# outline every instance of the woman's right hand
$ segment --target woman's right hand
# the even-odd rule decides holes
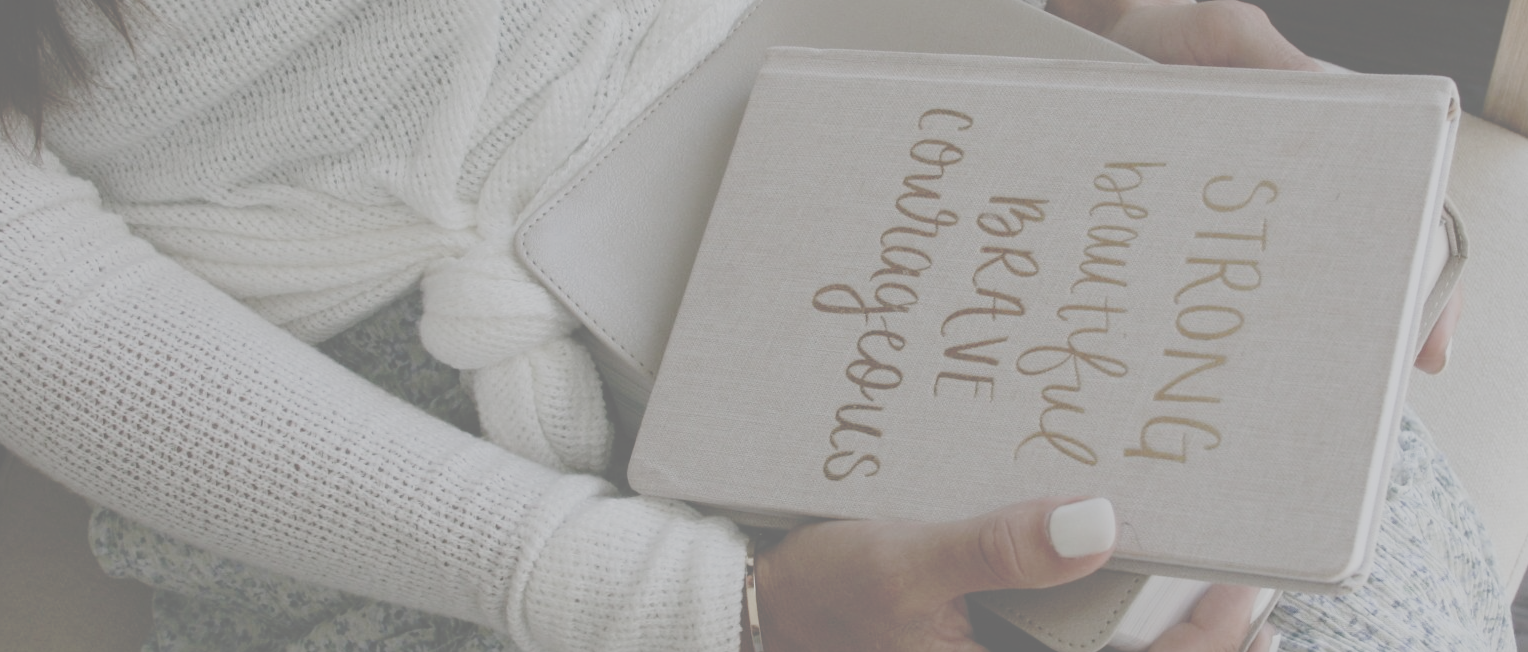
[[[833,521],[798,527],[773,547],[757,555],[757,577],[763,635],[768,652],[836,651],[985,652],[972,638],[963,596],[970,592],[1011,588],[1044,588],[1080,579],[1101,567],[1113,549],[1116,517],[1108,500],[1053,499],[1028,502],[962,521],[936,524],[884,521]],[[742,650],[752,649],[745,640]]]
[[[1153,643],[1148,652],[1225,652],[1239,650],[1249,633],[1248,626],[1259,589],[1251,587],[1228,585],[1214,585],[1199,601],[1188,620],[1169,629]],[[1264,624],[1249,647],[1247,652],[1276,652],[1279,644],[1272,627]]]
[[[1045,588],[1080,579],[1101,567],[1113,551],[1116,518],[1108,500],[1048,499],[1019,504],[967,520],[933,524],[886,521],[832,521],[800,527],[757,557],[757,576],[763,634],[768,652],[851,651],[986,652],[973,640],[964,597],[966,593],[1011,588]],[[1245,638],[1255,589],[1217,585],[1201,600],[1190,621],[1173,627],[1152,648],[1152,652],[1187,652],[1235,650]],[[1250,652],[1267,652],[1271,630],[1264,628]],[[753,648],[746,639],[740,648],[746,652]]]

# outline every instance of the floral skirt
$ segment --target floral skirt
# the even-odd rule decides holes
[[[1283,650],[1340,650],[1349,651],[1438,650],[1506,651],[1515,649],[1508,605],[1479,516],[1424,426],[1409,412],[1403,421],[1371,578],[1364,588],[1342,597],[1287,593],[1269,621],[1284,635]],[[519,649],[496,633],[474,624],[349,595],[229,560],[153,531],[106,510],[96,510],[91,522],[90,539],[100,564],[113,577],[137,579],[155,589],[153,631],[143,650],[229,652],[260,650],[438,652],[482,652]],[[320,346],[326,354],[402,398],[470,432],[477,430],[476,413],[456,371],[435,361],[418,344],[419,297],[416,293]]]

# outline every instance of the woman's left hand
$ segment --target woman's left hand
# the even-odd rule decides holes
[[[1115,516],[1107,500],[1044,499],[1018,504],[966,520],[941,523],[917,523],[898,521],[831,521],[802,526],[756,557],[759,609],[766,649],[777,652],[986,652],[974,641],[963,595],[971,592],[1013,588],[1042,588],[1074,581],[1097,570],[1108,559],[1114,541]],[[746,640],[739,649],[752,648]]]
[[[1049,0],[1047,10],[1161,63],[1188,65],[1320,71],[1321,65],[1289,43],[1273,26],[1260,8],[1239,0],[1211,0],[1203,3],[1192,0]]]

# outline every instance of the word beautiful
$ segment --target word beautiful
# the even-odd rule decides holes
[[[935,108],[920,115],[916,125],[923,136],[907,150],[918,171],[904,177],[894,208],[907,221],[880,233],[880,267],[868,276],[875,287],[867,296],[848,283],[828,284],[815,292],[811,306],[823,313],[859,316],[869,328],[856,338],[856,358],[845,367],[845,376],[864,400],[841,405],[834,414],[822,471],[828,480],[876,476],[883,464],[876,445],[884,436],[874,417],[885,410],[885,393],[901,388],[906,378],[896,359],[909,340],[892,326],[901,324],[919,303],[918,280],[935,268],[932,243],[944,232],[961,228],[961,220],[939,188],[949,172],[965,159],[965,150],[954,141],[977,124],[970,114]],[[1077,463],[1096,466],[1100,457],[1081,435],[1067,432],[1067,416],[1088,413],[1081,396],[1089,378],[1120,379],[1131,373],[1126,362],[1100,352],[1104,338],[1128,310],[1110,303],[1111,293],[1129,292],[1125,255],[1150,218],[1150,211],[1135,199],[1162,162],[1106,163],[1092,181],[1100,199],[1090,207],[1087,241],[1069,293],[1085,297],[1056,310],[1056,318],[1074,327],[1062,343],[1033,346],[1019,353],[1011,368],[1026,376],[1061,379],[1040,390],[1041,408],[1034,431],[1018,439],[1015,457],[1032,447],[1046,447]],[[1236,335],[1245,324],[1245,314],[1234,306],[1236,294],[1255,291],[1263,281],[1255,254],[1267,248],[1267,225],[1264,221],[1256,232],[1198,231],[1192,237],[1201,247],[1183,260],[1192,274],[1172,298],[1178,307],[1174,328],[1182,344],[1163,349],[1157,371],[1166,370],[1167,377],[1151,381],[1157,413],[1141,425],[1138,444],[1123,451],[1125,457],[1186,463],[1193,440],[1202,438],[1205,451],[1219,446],[1222,431],[1191,411],[1194,407],[1221,402],[1218,397],[1190,392],[1191,379],[1227,364],[1227,355],[1213,351],[1214,343]],[[953,237],[974,242],[976,267],[970,275],[971,301],[938,320],[938,338],[944,347],[941,366],[926,388],[935,396],[956,389],[995,399],[999,393],[996,371],[1005,366],[994,353],[1022,328],[994,334],[993,327],[1027,316],[1019,290],[1042,272],[1025,229],[1045,229],[1047,199],[992,195],[974,223],[976,232]],[[1215,213],[1233,213],[1274,202],[1279,190],[1271,181],[1259,181],[1249,188],[1227,175],[1210,179],[1200,191],[1203,207]],[[1233,193],[1245,199],[1225,201]]]

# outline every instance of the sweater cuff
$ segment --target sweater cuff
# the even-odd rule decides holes
[[[694,510],[678,502],[644,497],[620,498],[597,497],[584,493],[586,499],[576,506],[542,544],[524,539],[507,606],[510,635],[527,651],[600,649],[609,652],[650,648],[657,642],[666,650],[706,652],[735,649],[739,640],[746,538],[726,519],[700,517]],[[582,493],[593,487],[575,488],[566,478],[552,493]]]

